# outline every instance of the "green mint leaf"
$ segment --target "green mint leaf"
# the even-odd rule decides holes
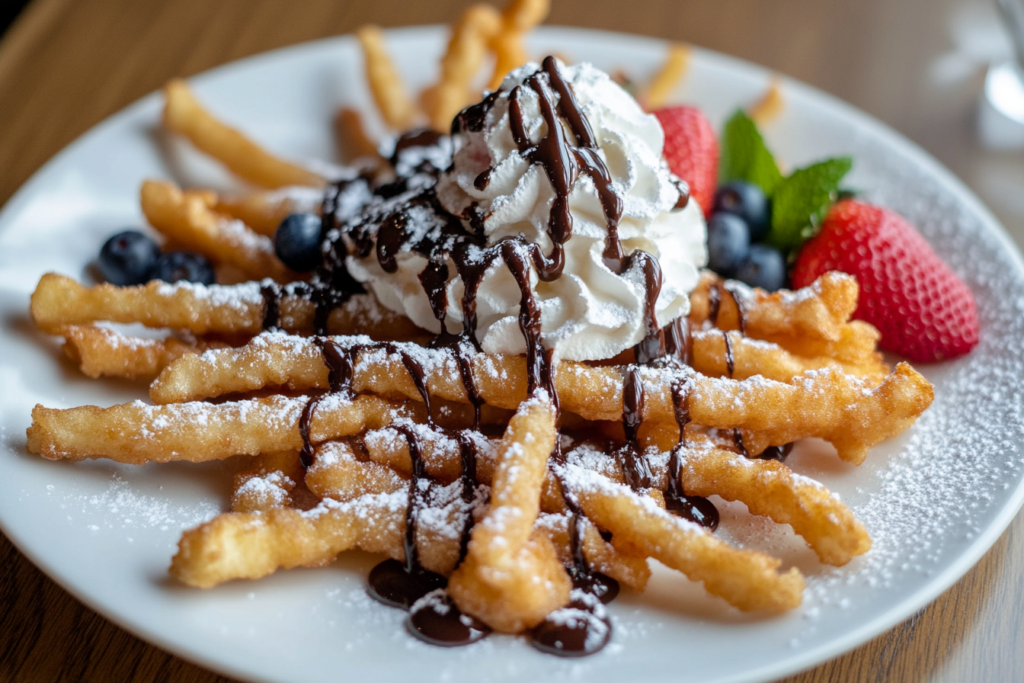
[[[737,110],[726,124],[722,135],[720,161],[720,179],[722,183],[737,180],[747,181],[759,186],[770,198],[781,181],[782,176],[772,154],[767,148],[755,123],[743,110]]]
[[[771,228],[766,239],[767,243],[785,252],[793,251],[801,246],[803,242],[814,234],[829,208],[836,199],[840,183],[852,166],[852,160],[849,156],[829,159],[795,171],[779,183],[772,198]]]

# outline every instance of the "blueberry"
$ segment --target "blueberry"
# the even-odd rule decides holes
[[[189,251],[173,251],[161,255],[155,264],[150,274],[150,279],[157,279],[170,283],[185,281],[206,285],[215,284],[215,275],[213,267],[207,259],[200,254]]]
[[[713,212],[724,212],[738,216],[744,220],[748,225],[751,242],[759,242],[766,236],[769,226],[769,202],[763,191],[756,185],[742,181],[734,181],[723,185],[716,190]]]
[[[321,219],[318,215],[310,213],[298,213],[287,216],[280,224],[275,235],[275,251],[279,259],[292,270],[303,272],[312,270],[321,263]]]
[[[128,230],[116,234],[107,240],[100,251],[97,264],[106,281],[117,286],[136,285],[146,282],[150,271],[160,255],[159,246],[148,236],[138,231]]]
[[[749,231],[745,222],[737,216],[727,213],[718,213],[712,215],[708,222],[708,232],[707,243],[709,255],[709,269],[727,277],[732,275],[735,269],[746,255],[750,247]]]
[[[784,257],[778,250],[763,244],[755,244],[750,247],[748,255],[739,265],[733,275],[734,278],[748,285],[761,288],[767,291],[775,291],[784,287],[786,280],[786,265]]]

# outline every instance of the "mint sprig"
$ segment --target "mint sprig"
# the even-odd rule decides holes
[[[754,121],[743,110],[737,110],[726,124],[721,140],[720,167],[720,182],[740,180],[752,183],[759,186],[770,198],[783,177],[771,153],[768,149]]]
[[[770,231],[764,241],[786,254],[792,254],[808,239],[816,233],[821,222],[833,203],[838,199],[840,183],[852,167],[852,159],[846,156],[828,159],[797,170],[784,178],[753,119],[742,110],[737,110],[726,123],[720,142],[720,182],[745,181],[759,186],[772,203]]]
[[[852,167],[852,158],[844,156],[826,160],[795,171],[779,183],[772,197],[771,227],[766,238],[767,243],[785,253],[795,250],[816,233],[819,225],[832,204],[836,201],[840,182]]]

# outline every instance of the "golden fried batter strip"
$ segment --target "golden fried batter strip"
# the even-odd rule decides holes
[[[602,539],[598,529],[592,524],[586,523],[582,546],[582,551],[591,569],[611,577],[639,591],[643,591],[650,577],[650,568],[645,557],[625,549],[618,548]],[[535,529],[535,535],[544,535],[550,540],[557,552],[560,561],[567,566],[573,562],[569,532],[569,516],[562,514],[540,514]]]
[[[498,632],[519,633],[538,624],[554,610],[568,604],[571,583],[550,539],[545,535],[532,533],[540,511],[540,493],[547,471],[547,461],[556,440],[556,412],[547,395],[540,391],[536,397],[524,401],[511,421],[500,446],[492,483],[490,503],[484,517],[474,526],[465,559],[450,577],[448,591],[460,610],[482,620]]]
[[[785,108],[785,98],[782,91],[782,79],[777,75],[772,75],[768,88],[760,98],[750,106],[749,114],[760,127],[767,124],[778,117]]]
[[[65,342],[63,349],[65,354],[87,376],[93,378],[104,376],[150,381],[173,361],[188,353],[199,353],[212,348],[225,348],[227,344],[220,342],[202,340],[190,342],[174,338],[154,339],[129,336],[110,329],[88,325],[66,327],[63,331]]]
[[[206,192],[183,192],[172,183],[157,181],[145,181],[141,190],[141,208],[150,224],[176,244],[201,253],[220,263],[230,264],[252,279],[270,278],[282,284],[296,279],[297,275],[289,270],[276,256],[273,243],[269,237],[256,233],[239,220],[227,218],[214,212],[211,207],[216,200]]]
[[[139,323],[149,327],[185,330],[201,336],[211,333],[256,335],[262,330],[264,305],[259,281],[227,286],[207,286],[183,282],[172,284],[155,281],[140,286],[120,287],[108,284],[86,287],[63,275],[48,273],[41,278],[31,298],[30,309],[35,325],[48,334],[60,334],[68,325],[82,325],[100,321],[129,324]],[[405,317],[392,312],[379,304],[372,295],[355,295],[331,313],[327,327],[333,334],[365,334],[375,339],[405,341],[422,339],[426,333]],[[280,301],[280,324],[285,329],[298,332],[312,332],[315,306],[305,298],[285,294]]]
[[[715,326],[727,330],[739,329],[739,310],[732,292],[741,297],[747,335],[760,338],[766,335],[804,337],[815,339],[837,341],[840,337],[841,329],[856,309],[859,288],[856,279],[846,274],[834,271],[826,273],[809,286],[796,291],[782,290],[772,293],[759,289],[751,289],[740,283],[731,282],[728,289],[717,275],[704,271],[697,287],[690,295],[691,310],[689,317],[692,323],[698,325],[709,319],[710,311],[709,289],[718,288],[720,305]]]
[[[743,336],[738,331],[702,330],[692,333],[693,368],[702,374],[713,377],[731,377],[735,379],[745,379],[757,375],[777,381],[787,382],[809,370],[815,370],[830,367],[839,367],[847,374],[875,382],[881,382],[890,370],[882,361],[879,353],[874,360],[866,361],[861,358],[848,362],[836,360],[827,355],[815,356],[802,356],[790,352],[778,344]],[[726,335],[733,362],[731,374],[729,369]],[[821,342],[828,345],[833,342]]]
[[[245,347],[179,363],[161,376],[151,389],[151,396],[156,403],[187,401],[261,389],[266,386],[287,386],[295,391],[327,387],[327,374],[319,349],[312,341],[277,335],[260,335]],[[757,375],[780,381],[789,381],[809,370],[836,366],[854,375],[880,382],[888,372],[884,366],[840,365],[826,358],[798,358],[771,344],[743,337],[737,333],[709,330],[693,334],[694,369],[709,376],[722,376],[728,373],[725,334],[729,337],[734,364],[733,378],[744,379]],[[372,364],[360,355],[355,385],[359,390],[385,391],[375,381],[360,374],[361,368],[373,373]],[[499,374],[506,374],[509,356],[480,356],[475,362],[491,367]],[[565,361],[560,367],[564,372],[599,372],[580,364]],[[434,362],[450,363],[450,357],[441,351],[430,355]],[[341,344],[349,344],[352,340],[338,339]],[[424,351],[416,349],[420,357]],[[464,400],[461,395],[453,400]],[[516,407],[509,402],[508,408]]]
[[[279,190],[255,192],[236,196],[217,196],[212,208],[216,212],[241,221],[258,234],[273,238],[279,225],[291,213],[319,213],[323,193],[319,190],[303,187],[287,187]]]
[[[736,549],[721,541],[701,526],[674,516],[657,506],[654,502],[581,467],[569,465],[563,468],[563,479],[578,499],[587,517],[599,526],[612,532],[613,537],[620,536],[636,549],[681,572],[693,580],[702,582],[708,591],[744,611],[782,612],[796,607],[801,603],[804,579],[796,567],[779,574],[780,560],[756,551]]]
[[[305,474],[305,483],[314,494],[321,498],[330,498],[343,502],[353,500],[367,493],[392,493],[408,487],[408,481],[396,471],[375,461],[367,462],[360,461],[350,443],[343,441],[333,441],[322,444],[317,450],[314,462]],[[411,477],[411,466],[407,475]]]
[[[216,159],[241,178],[267,188],[275,188],[293,185],[320,187],[325,182],[320,176],[295,164],[275,157],[237,130],[229,127],[204,109],[183,80],[176,79],[167,83],[164,90],[166,100],[163,116],[163,124],[170,130],[184,136],[199,149]]]
[[[682,80],[688,67],[691,49],[687,44],[673,43],[668,48],[665,61],[643,93],[638,98],[648,112],[666,106],[669,98]]]
[[[487,4],[476,4],[466,9],[454,27],[444,56],[441,61],[441,77],[428,98],[430,107],[429,114],[432,127],[438,131],[447,133],[451,128],[452,120],[459,111],[479,98],[479,94],[472,91],[471,82],[486,57],[487,44],[498,31],[501,24],[501,18],[497,10]]]
[[[405,85],[387,50],[382,31],[376,26],[368,25],[360,28],[356,33],[362,49],[364,59],[366,79],[378,109],[385,122],[393,129],[403,131],[410,128],[416,116],[416,109]]]
[[[326,501],[310,512],[278,507],[255,513],[225,513],[194,529],[184,532],[169,570],[172,576],[191,586],[209,588],[231,579],[259,579],[283,568],[326,565],[342,552],[356,547],[372,552],[389,552],[401,555],[407,494],[403,491],[392,494],[370,494],[349,503]]]
[[[797,534],[804,538],[823,563],[841,567],[854,557],[870,550],[871,540],[862,524],[855,518],[851,510],[820,483],[792,472],[787,466],[775,460],[752,460],[725,450],[709,448],[696,448],[688,451],[683,462],[682,481],[684,490],[689,494],[703,496],[718,495],[726,500],[743,502],[753,514],[767,517],[780,524],[789,524]]]
[[[135,287],[119,287],[108,284],[86,287],[63,275],[48,273],[41,278],[31,299],[31,313],[36,326],[46,333],[60,334],[65,326],[87,324],[99,321],[122,323],[140,323],[148,327],[182,329],[198,334],[238,332],[256,334],[262,329],[263,299],[257,282],[228,286],[206,286],[182,282],[171,285],[158,281]],[[291,323],[292,302],[287,299],[282,303],[282,317]],[[304,307],[303,322],[311,325],[313,310],[311,304]]]
[[[527,33],[544,21],[550,10],[550,0],[511,0],[502,11],[501,28],[491,38],[490,49],[495,53],[495,66],[488,86],[489,90],[496,90],[509,72],[526,63],[529,58],[524,45],[524,38]]]
[[[347,165],[365,165],[376,167],[384,161],[380,155],[377,143],[366,130],[362,113],[358,108],[342,107],[337,112],[334,119],[334,130],[341,162]]]
[[[693,423],[703,426],[757,432],[747,444],[754,455],[770,445],[781,445],[806,437],[820,437],[834,444],[843,459],[859,465],[869,448],[903,431],[930,405],[934,395],[930,383],[904,362],[877,384],[846,375],[837,367],[808,371],[783,383],[755,376],[745,380],[712,379],[696,373],[643,368],[641,372],[646,393],[645,420],[674,421],[671,387],[674,381],[690,381],[689,403]],[[281,335],[264,335],[243,348],[208,352],[202,356],[184,356],[166,369],[150,388],[154,402],[165,403],[254,390],[265,386],[282,385],[298,390],[327,385],[327,369],[316,346],[307,340]],[[557,367],[556,386],[563,408],[590,420],[616,420],[622,418],[622,369],[563,362]],[[526,358],[480,354],[472,360],[473,376],[484,401],[502,408],[515,408],[526,394]],[[420,395],[400,359],[380,348],[358,354],[353,379],[354,390],[418,399]],[[432,394],[451,401],[468,401],[456,362],[449,352],[412,349],[425,363],[427,387]]]
[[[460,448],[457,440],[435,430],[424,430],[420,435],[420,454],[427,472],[432,477],[441,481],[450,482],[458,478],[462,472]],[[384,466],[406,477],[412,477],[412,462],[409,454],[408,441],[402,433],[390,426],[381,429],[368,431],[364,436],[363,441],[369,460]],[[468,431],[464,434],[475,443],[476,449],[476,481],[490,486],[496,461],[499,440],[489,439],[478,432]]]
[[[129,464],[183,460],[198,462],[226,458],[235,455],[255,455],[285,449],[299,450],[303,446],[299,423],[307,398],[272,397],[215,404],[200,402],[148,407],[140,401],[104,408],[85,406],[67,409],[52,409],[37,405],[32,412],[33,421],[27,432],[29,451],[51,459],[75,460],[105,458]],[[310,439],[314,443],[356,435],[367,429],[378,429],[412,413],[403,407],[374,396],[360,396],[350,400],[334,394],[319,402],[311,420]]]
[[[800,336],[774,335],[769,334],[761,335],[760,339],[777,345],[796,355],[809,358],[820,357],[830,357],[843,364],[867,366],[883,364],[882,355],[876,348],[881,334],[875,327],[864,321],[853,320],[841,326],[839,339],[834,341]]]
[[[696,424],[719,428],[741,428],[749,452],[757,455],[770,445],[782,445],[808,437],[818,437],[830,442],[836,449],[840,458],[854,464],[861,464],[871,447],[906,430],[932,402],[934,394],[933,386],[908,364],[901,363],[877,386],[846,375],[836,368],[810,371],[788,383],[780,383],[755,377],[741,382],[695,377],[690,397],[691,417]],[[669,388],[663,384],[648,390],[649,399],[659,392],[662,398],[653,400],[653,405],[669,405]]]
[[[302,479],[303,473],[298,451],[276,451],[263,454],[254,458],[234,476],[232,485],[231,510],[235,512],[249,512],[264,511],[279,507],[293,507],[292,493]]]
[[[328,564],[346,550],[358,548],[404,560],[403,544],[407,490],[389,494],[369,493],[347,503],[327,501],[307,512],[281,507],[271,507],[255,513],[232,512],[223,514],[197,528],[184,532],[169,572],[185,584],[201,588],[209,588],[229,580],[262,578],[278,570],[302,566],[315,567]],[[461,524],[462,510],[457,496],[441,496],[452,501],[439,509],[440,513],[421,517],[418,523],[416,543],[420,562],[428,570],[449,575],[459,556],[459,538],[450,533],[450,524]],[[644,559],[606,544],[595,531],[587,534],[583,548],[585,556],[594,568],[642,591],[649,573]],[[557,516],[541,516],[535,534],[552,540],[560,554],[569,553],[562,522]]]

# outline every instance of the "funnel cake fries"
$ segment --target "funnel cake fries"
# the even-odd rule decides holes
[[[878,331],[850,318],[857,306],[858,286],[851,276],[828,272],[803,290],[768,293],[702,272],[704,218],[661,160],[660,127],[629,98],[589,65],[566,67],[552,58],[504,76],[525,59],[522,37],[548,13],[546,0],[522,0],[503,10],[471,6],[453,30],[437,84],[422,94],[418,111],[374,27],[359,31],[372,93],[387,124],[402,130],[419,118],[450,135],[423,129],[403,133],[386,159],[368,143],[357,112],[338,116],[366,163],[329,179],[274,157],[202,108],[182,81],[167,85],[164,124],[263,190],[235,198],[148,180],[140,193],[145,217],[163,235],[251,278],[239,284],[82,285],[59,274],[44,275],[31,299],[31,316],[41,331],[65,337],[65,352],[88,375],[152,380],[149,403],[33,409],[27,449],[49,459],[106,458],[127,464],[243,458],[235,471],[229,511],[183,534],[169,572],[185,584],[203,588],[295,567],[325,566],[349,548],[386,555],[367,578],[371,596],[408,612],[413,635],[442,646],[472,643],[492,631],[527,634],[535,648],[563,656],[596,653],[613,635],[607,608],[623,585],[643,591],[652,558],[692,579],[737,609],[775,614],[799,606],[805,581],[798,570],[757,549],[737,549],[713,534],[720,520],[711,496],[744,503],[749,512],[791,527],[826,564],[841,566],[872,547],[865,528],[835,495],[784,464],[794,441],[814,436],[829,441],[841,459],[860,465],[875,445],[909,427],[933,400],[932,386],[905,362],[890,370],[877,351]],[[276,255],[270,241],[281,219],[295,211],[319,212],[321,263],[311,275],[292,273]],[[494,92],[463,110],[488,51],[498,60]],[[685,69],[686,51],[677,49],[649,93],[661,103]],[[111,322],[172,330],[165,339],[141,339],[101,325]],[[499,155],[481,136],[507,125]]]
[[[645,398],[644,420],[674,421],[672,385],[688,381],[691,417],[701,425],[723,429],[737,428],[757,432],[748,448],[754,455],[770,445],[780,446],[800,438],[819,437],[834,443],[841,458],[860,464],[870,447],[904,430],[931,402],[931,386],[907,364],[902,364],[875,387],[832,366],[791,377],[787,382],[772,381],[756,375],[742,382],[714,379],[679,368],[646,369],[639,376]],[[262,335],[245,347],[185,356],[171,364],[151,386],[151,396],[156,403],[174,403],[258,390],[270,386],[286,386],[295,392],[328,387],[328,372],[316,343],[301,338],[271,334]],[[408,347],[367,345],[358,339],[332,338],[333,342],[353,354],[352,381],[354,389],[416,400],[421,395],[401,362],[401,352],[417,354],[428,392],[450,401],[469,402],[456,357],[447,351]],[[561,364],[555,382],[562,408],[590,420],[615,420],[623,415],[623,393],[629,380],[618,367],[595,367],[567,361]],[[514,408],[526,397],[527,367],[522,358],[479,353],[469,364],[474,386],[483,401],[501,408]]]

